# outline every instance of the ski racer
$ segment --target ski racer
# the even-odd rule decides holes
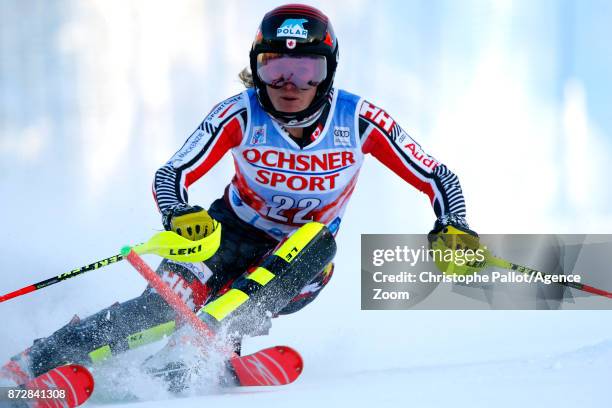
[[[333,86],[338,60],[338,40],[327,16],[311,6],[292,4],[275,8],[264,16],[250,51],[250,69],[242,70],[240,78],[248,89],[217,104],[178,151],[154,174],[153,193],[165,228],[193,240],[203,238],[221,226],[221,243],[215,254],[203,263],[182,263],[164,259],[156,271],[201,319],[218,328],[231,323],[236,334],[235,347],[239,352],[241,336],[265,334],[270,317],[294,313],[313,301],[329,282],[334,268],[335,240],[347,205],[356,184],[365,155],[370,154],[415,188],[427,195],[436,216],[431,235],[452,229],[464,232],[467,237],[478,237],[467,225],[465,202],[457,176],[423,149],[386,111],[368,100]],[[30,348],[14,357],[0,369],[0,377],[22,384],[32,377],[69,362],[90,365],[173,332],[179,324],[175,311],[149,286],[139,297],[112,306],[84,319],[75,316],[69,323],[48,337],[36,340]],[[188,202],[188,188],[210,170],[230,150],[235,164],[235,173],[222,198],[217,199],[207,210]]]

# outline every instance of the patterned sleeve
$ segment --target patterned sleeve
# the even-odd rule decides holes
[[[465,220],[466,208],[462,190],[457,176],[443,164],[439,163],[436,159],[424,152],[420,145],[407,134],[385,111],[364,100],[359,111],[359,130],[363,153],[371,153],[378,160],[406,181],[428,196],[438,219],[442,221],[450,219],[467,227]]]
[[[216,105],[200,125],[187,140],[180,150],[175,153],[166,164],[155,173],[153,184],[153,195],[159,210],[163,213],[169,209],[188,204],[187,188],[209,171],[223,156],[228,150],[240,144],[247,125],[247,110],[243,95],[239,94]]]

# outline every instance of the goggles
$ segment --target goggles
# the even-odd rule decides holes
[[[327,78],[327,65],[326,58],[321,55],[299,55],[272,53],[261,53],[257,55],[257,74],[260,80],[270,87],[277,89],[281,88],[288,83],[292,83],[298,88],[302,90],[310,89],[317,86]]]

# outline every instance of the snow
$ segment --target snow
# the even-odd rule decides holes
[[[308,370],[308,366],[322,363],[313,361],[308,364],[302,377],[295,383],[279,388],[247,388],[223,390],[214,395],[208,395],[124,404],[113,404],[114,408],[165,407],[170,405],[174,407],[235,406],[246,404],[251,407],[269,407],[290,405],[294,407],[337,406],[369,407],[373,406],[458,407],[489,407],[506,408],[548,406],[553,407],[600,406],[609,398],[610,364],[612,360],[612,340],[547,358],[506,360],[466,364],[416,365],[399,368],[383,368],[335,373],[332,367],[329,373],[318,374]]]
[[[3,229],[0,244],[0,290],[2,294],[117,253],[123,245],[143,242],[162,227],[149,190],[154,172],[182,143],[213,105],[242,89],[235,76],[247,63],[247,51],[261,15],[280,2],[208,2],[190,0],[173,4],[125,2],[36,2],[36,8],[19,2],[0,2],[0,133],[0,213]],[[480,233],[609,233],[612,228],[610,174],[610,91],[608,48],[610,6],[577,1],[568,8],[566,2],[382,2],[378,4],[357,0],[350,3],[312,1],[331,15],[342,49],[336,84],[380,104],[429,152],[458,174],[466,195],[470,225]],[[335,275],[316,301],[299,313],[276,319],[269,336],[246,340],[245,353],[282,343],[301,351],[306,369],[297,383],[278,388],[215,390],[200,396],[173,398],[136,373],[136,360],[126,360],[116,376],[135,377],[134,387],[143,401],[88,402],[88,406],[120,407],[289,406],[524,407],[607,406],[612,360],[612,311],[360,311],[360,233],[425,233],[434,222],[427,199],[368,157],[339,232]],[[146,284],[126,263],[118,263],[1,304],[0,357],[1,362],[67,323],[75,313],[85,317],[115,302],[137,297]],[[206,206],[221,195],[233,172],[232,161],[227,157],[190,189],[190,202]],[[560,35],[571,36],[573,47],[564,47]],[[574,8],[577,20],[565,25]],[[145,258],[154,266],[160,260],[151,256]]]

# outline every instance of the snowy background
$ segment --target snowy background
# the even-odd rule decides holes
[[[122,245],[144,241],[161,226],[150,192],[153,173],[183,142],[214,104],[242,90],[236,75],[248,62],[248,50],[261,16],[280,1],[85,1],[5,0],[0,3],[0,207],[4,226],[0,243],[0,294],[116,253]],[[484,1],[358,1],[311,2],[331,17],[342,50],[336,85],[363,96],[387,110],[425,149],[459,174],[467,198],[469,224],[481,233],[611,233],[612,217],[608,162],[612,148],[612,44],[612,3],[598,0]],[[372,159],[367,160],[338,238],[339,247],[335,276],[318,300],[300,313],[277,320],[270,336],[246,342],[246,351],[275,344],[289,344],[302,352],[307,368],[298,383],[282,389],[240,392],[172,401],[174,406],[202,406],[223,403],[269,406],[291,402],[293,406],[338,403],[419,406],[601,406],[597,401],[608,400],[612,354],[612,311],[435,311],[360,311],[359,243],[361,233],[421,233],[429,231],[434,217],[426,198]],[[126,263],[97,271],[0,305],[2,361],[67,322],[74,313],[84,316],[140,293],[145,283]],[[232,161],[224,160],[189,191],[191,202],[207,205],[220,195],[231,177]],[[162,401],[142,405],[168,406]]]

